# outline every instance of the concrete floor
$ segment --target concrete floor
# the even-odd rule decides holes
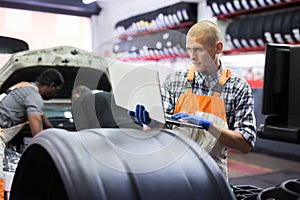
[[[253,185],[260,188],[266,188],[274,186],[283,182],[284,181],[294,179],[300,179],[300,160],[294,160],[277,157],[270,155],[258,152],[253,151],[249,153],[245,154],[234,150],[230,150],[229,155],[228,165],[229,175],[229,183],[237,185]]]

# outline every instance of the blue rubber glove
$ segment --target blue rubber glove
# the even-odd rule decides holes
[[[149,125],[151,121],[151,117],[150,119],[148,111],[146,111],[144,106],[142,105],[137,104],[136,107],[136,108],[135,112],[131,111],[128,111],[128,114],[133,117],[135,117],[136,121],[141,124],[144,124]]]
[[[178,120],[179,119],[186,120],[194,124],[202,126],[205,130],[208,130],[209,126],[210,128],[211,122],[200,117],[190,114],[188,114],[184,112],[180,112],[178,113],[177,113],[171,116],[171,118]]]

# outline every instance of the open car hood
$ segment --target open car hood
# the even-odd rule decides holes
[[[72,131],[76,130],[73,122],[71,110],[71,93],[75,85],[85,85],[94,90],[100,90],[111,91],[111,87],[107,67],[107,62],[106,58],[94,55],[92,53],[70,46],[58,46],[56,47],[38,50],[26,50],[15,53],[13,53],[9,60],[0,69],[0,93],[6,92],[8,88],[17,83],[23,81],[34,82],[37,76],[44,70],[48,68],[54,68],[60,71],[64,78],[64,84],[61,90],[58,92],[56,97],[50,100],[44,101],[44,113],[55,127],[61,128]],[[26,146],[24,138],[31,137],[31,131],[28,123],[10,142],[10,146],[16,146],[18,152],[22,153],[22,146]]]
[[[75,47],[65,46],[56,47],[38,50],[26,50],[12,54],[12,56],[4,66],[0,70],[0,92],[6,92],[9,87],[19,82],[24,81],[34,82],[36,78],[41,72],[47,68],[56,68],[61,72],[65,80],[65,82],[62,88],[58,93],[56,99],[69,99],[73,88],[76,85],[82,84],[94,89],[109,91],[111,91],[111,89],[107,67],[107,62],[105,58],[98,56]]]

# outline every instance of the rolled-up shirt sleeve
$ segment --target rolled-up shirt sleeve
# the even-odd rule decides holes
[[[28,115],[31,114],[41,114],[43,113],[43,109],[44,105],[42,97],[38,94],[33,94],[29,95],[26,99],[25,103],[26,109],[26,111]]]
[[[232,103],[230,106],[234,109],[230,109],[230,111],[227,115],[229,128],[236,131],[241,133],[244,138],[252,147],[253,148],[255,144],[256,140],[256,118],[254,112],[254,96],[251,88],[247,83],[240,80],[239,81],[235,81],[233,93],[233,98]]]

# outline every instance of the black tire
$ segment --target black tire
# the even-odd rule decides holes
[[[168,199],[203,199],[226,200],[235,199],[232,190],[214,160],[195,143],[190,139],[176,132],[168,130],[144,132],[132,129],[89,129],[79,132],[70,132],[60,129],[49,129],[37,134],[22,155],[15,174],[10,195],[10,200],[38,200],[45,199],[49,200],[66,199],[74,200],[81,199],[91,200],[108,199],[112,200],[127,199],[133,200],[138,199],[148,200],[153,199],[159,200]]]

